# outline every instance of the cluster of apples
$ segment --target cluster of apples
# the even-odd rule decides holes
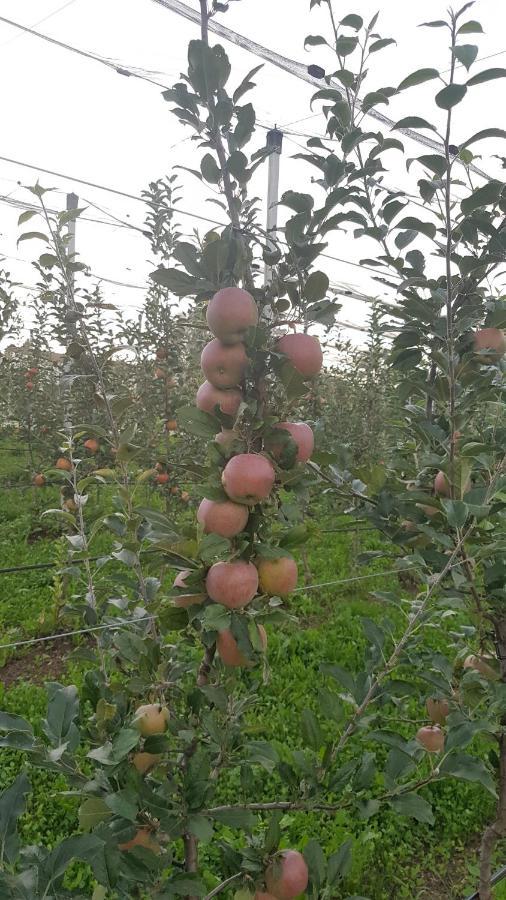
[[[164,380],[168,388],[175,387],[177,383],[175,377],[168,372],[166,368],[158,364],[160,363],[164,364],[167,359],[167,352],[164,347],[160,347],[156,350],[155,357],[157,363],[154,370],[154,378],[160,380]]]
[[[444,751],[444,733],[441,726],[445,724],[449,711],[449,705],[447,699],[428,698],[426,705],[428,716],[432,724],[421,727],[416,734],[416,739],[424,748],[427,752],[436,753]]]
[[[244,399],[243,386],[250,362],[244,341],[249,330],[258,324],[258,308],[251,293],[236,287],[228,287],[217,292],[208,303],[207,322],[214,337],[203,349],[200,364],[207,380],[197,390],[196,405],[200,410],[213,414],[218,406],[222,413],[235,418]],[[269,499],[276,481],[275,463],[284,451],[283,432],[288,432],[296,447],[296,462],[307,463],[314,449],[313,431],[306,423],[279,422],[272,431],[280,431],[279,442],[271,435],[264,445],[264,452],[241,452],[231,456],[223,467],[222,484],[228,499],[222,502],[203,499],[196,516],[205,533],[232,539],[245,530],[252,507]],[[208,570],[205,583],[206,593],[197,593],[190,588],[175,599],[176,606],[188,606],[203,603],[206,597],[231,609],[241,609],[248,605],[259,590],[272,596],[286,597],[297,585],[297,566],[293,559],[280,554],[278,558],[257,560],[256,564],[242,559],[216,563]],[[279,337],[272,351],[287,358],[298,373],[307,380],[320,372],[323,359],[320,344],[316,338],[304,333],[292,333]],[[248,664],[230,631],[223,631],[218,634],[217,650],[225,665],[238,666]],[[222,429],[215,440],[230,452],[239,435],[232,429]],[[185,589],[188,570],[179,573],[174,583],[175,588]],[[259,625],[259,642],[265,650],[266,636],[264,629]]]
[[[31,367],[26,370],[24,377],[25,377],[25,386],[26,390],[31,391],[34,387],[34,383],[33,378],[37,376],[40,370],[36,367]]]
[[[59,456],[55,462],[55,468],[59,470],[68,472],[72,471],[72,463],[66,456]],[[100,448],[99,442],[94,438],[87,438],[83,444],[84,448],[91,454],[96,454]],[[46,477],[41,473],[37,473],[33,479],[33,484],[38,487],[43,487],[46,483]]]

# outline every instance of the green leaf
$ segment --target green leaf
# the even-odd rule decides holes
[[[446,513],[447,520],[450,526],[457,528],[463,527],[469,515],[469,508],[465,502],[458,500],[446,500],[442,499],[441,503]]]
[[[447,165],[445,157],[435,154],[426,154],[417,158],[419,163],[432,171],[440,177],[441,177],[445,174]]]
[[[490,726],[487,720],[481,720],[466,720],[449,728],[445,741],[445,751],[450,751],[454,749],[462,749],[468,745],[474,738],[479,733],[490,731]]]
[[[199,546],[199,555],[203,562],[208,564],[218,558],[224,558],[230,554],[231,544],[230,540],[224,538],[217,534],[213,533],[204,536]]]
[[[462,101],[467,92],[467,85],[450,84],[437,93],[435,100],[437,105],[441,108],[448,110],[452,108]]]
[[[363,26],[363,21],[362,17],[356,14],[348,14],[339,22],[342,26],[354,28],[353,29],[358,32]]]
[[[194,814],[189,816],[186,823],[186,829],[200,841],[204,843],[209,843],[213,837],[213,825],[211,820],[206,816],[199,814]]]
[[[222,173],[214,157],[209,153],[204,155],[201,161],[200,166],[203,177],[208,183],[215,184],[219,184],[222,178]]]
[[[308,35],[304,41],[304,48],[306,49],[307,46],[314,46],[327,45],[327,41],[323,36],[319,35]]]
[[[13,865],[18,855],[19,841],[17,833],[17,821],[20,815],[25,811],[26,801],[26,795],[32,790],[26,774],[22,772],[10,787],[0,794],[0,866],[4,859]]]
[[[329,288],[329,279],[327,275],[319,270],[311,273],[306,282],[303,291],[303,295],[305,299],[311,302],[319,301],[325,297]]]
[[[215,92],[220,88],[224,87],[230,74],[231,68],[227,55],[221,45],[216,45],[212,47],[207,46],[202,40],[191,40],[188,46],[188,75],[193,88],[203,97],[207,98],[209,94]]]
[[[436,225],[430,222],[424,222],[414,217],[407,216],[393,227],[397,228],[419,232],[434,240],[436,233]]]
[[[18,225],[24,224],[25,222],[30,220],[34,216],[38,214],[38,210],[28,210],[20,214],[18,221]]]
[[[134,823],[136,822],[138,811],[138,805],[136,801],[135,795],[131,789],[125,789],[114,793],[108,794],[105,799],[106,806],[113,814]]]
[[[250,741],[246,747],[248,761],[253,765],[260,765],[268,772],[272,773],[279,762],[279,755],[276,749],[269,742],[263,741]]]
[[[382,212],[382,216],[384,220],[387,224],[390,224],[397,214],[402,210],[403,210],[406,204],[398,200],[393,200],[384,205]]]
[[[194,435],[210,439],[214,437],[219,429],[219,423],[217,419],[209,413],[198,409],[195,407],[189,406],[178,409],[176,413],[178,425],[183,430]]]
[[[467,215],[475,210],[488,205],[495,204],[500,198],[504,185],[498,181],[490,181],[482,187],[473,192],[470,196],[461,201],[461,206],[462,212]]]
[[[423,68],[413,72],[402,81],[397,88],[398,92],[414,86],[416,86],[425,82],[439,77],[439,73],[436,69],[430,68]]]
[[[423,118],[416,116],[408,116],[396,122],[392,127],[392,131],[394,129],[410,128],[417,129],[428,129],[434,131],[438,130]]]
[[[315,751],[318,751],[324,742],[323,734],[315,715],[310,709],[304,709],[301,715],[301,731],[303,740],[305,744]]]
[[[168,899],[174,895],[181,896],[189,896],[202,898],[208,893],[208,889],[205,883],[196,875],[185,873],[179,873],[169,877],[164,883],[164,888],[169,889],[165,895]]]
[[[500,78],[506,77],[506,69],[502,68],[490,68],[474,75],[467,82],[467,86],[472,86]]]
[[[211,604],[204,609],[201,620],[204,628],[210,631],[221,631],[230,628],[231,614],[225,607],[220,604]]]
[[[308,212],[314,207],[314,199],[311,195],[289,190],[282,194],[280,201],[280,205],[286,206],[298,213],[301,212]]]
[[[479,783],[495,797],[497,796],[496,785],[493,777],[483,761],[467,754],[461,753],[455,753],[448,756],[443,762],[440,767],[441,774],[463,780]]]
[[[232,828],[236,828],[243,829],[250,832],[254,829],[256,822],[255,818],[250,810],[238,808],[233,809],[223,810],[213,812],[212,817],[217,821]]]
[[[0,712],[0,731],[6,731],[25,732],[33,735],[33,729],[31,724],[22,717],[4,712]]]
[[[17,241],[17,246],[21,242],[26,240],[37,239],[41,240],[49,244],[50,242],[48,236],[43,233],[33,231],[35,232],[28,232],[21,235],[20,236]]]
[[[255,86],[251,80],[263,66],[265,64],[261,63],[253,68],[245,77],[238,87],[234,92],[232,97],[234,105],[237,104],[238,100],[249,90]]]
[[[338,850],[329,857],[327,864],[327,879],[329,884],[333,885],[341,878],[346,877],[351,868],[352,858],[352,841],[348,840],[340,846]]]
[[[433,28],[438,27],[449,27],[448,23],[446,21],[442,20],[434,20],[432,21],[424,22],[419,25],[419,27],[429,27]]]
[[[317,100],[330,100],[334,103],[341,101],[342,97],[341,93],[337,90],[332,88],[326,88],[318,91],[312,96],[310,103],[310,109],[312,110],[313,106],[313,102]]]
[[[105,801],[97,797],[90,797],[82,802],[78,813],[79,827],[84,831],[90,831],[96,827],[99,823],[106,820],[111,817],[112,813],[106,804]]]
[[[197,294],[200,290],[205,290],[208,286],[207,282],[192,276],[182,270],[174,268],[167,268],[162,266],[150,274],[151,279],[157,284],[164,286],[177,296],[184,297]]]
[[[238,150],[231,153],[227,161],[227,169],[239,183],[243,183],[247,181],[249,176],[247,169],[247,157],[243,152]]]
[[[326,858],[320,845],[316,840],[312,839],[306,845],[303,852],[304,857],[308,867],[311,881],[313,887],[319,890],[324,882],[326,874]]]
[[[39,867],[38,887],[42,897],[48,897],[50,886],[63,875],[71,862],[77,858],[93,864],[94,858],[103,854],[104,842],[94,835],[75,835],[63,841],[52,850]],[[55,892],[51,893],[55,896]]]
[[[483,29],[481,25],[477,20],[471,20],[465,23],[457,30],[457,34],[479,33],[483,33]]]
[[[430,804],[416,793],[407,793],[395,798],[390,801],[390,805],[398,814],[413,818],[419,822],[431,825],[434,825],[434,818]]]
[[[242,148],[250,139],[254,129],[256,118],[254,107],[250,103],[244,106],[236,108],[237,123],[233,133],[234,142],[237,150]]]
[[[338,56],[345,57],[353,53],[358,44],[358,37],[354,36],[350,36],[340,35],[337,39],[335,46],[335,50]]]
[[[468,71],[476,59],[478,52],[478,47],[475,45],[465,44],[454,47],[454,52],[456,57],[459,61]]]
[[[461,150],[480,140],[490,138],[499,138],[506,139],[506,130],[495,128],[489,128],[480,131],[464,142],[460,147]]]
[[[388,46],[392,44],[397,44],[396,40],[389,38],[391,39],[380,39],[371,43],[369,47],[369,53],[377,52]]]
[[[77,717],[79,712],[79,698],[77,689],[75,685],[62,686],[56,683],[51,683],[46,686],[49,697],[46,719],[43,723],[44,732],[54,746],[58,747],[65,743],[69,744],[70,749],[75,749],[79,742],[79,733],[74,721]]]

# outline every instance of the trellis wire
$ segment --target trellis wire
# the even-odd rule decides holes
[[[105,630],[113,628],[119,628],[135,626],[138,622],[158,619],[159,615],[151,615],[126,622],[120,623],[114,623],[55,634],[42,637],[13,642],[6,644],[0,644],[0,650],[13,649],[22,646],[33,645],[39,643],[87,633],[99,630]],[[402,569],[396,569],[373,573],[366,575],[311,585],[295,589],[292,593],[305,592],[319,588],[346,584],[370,578],[388,576],[412,569],[418,569],[421,567],[413,565]]]

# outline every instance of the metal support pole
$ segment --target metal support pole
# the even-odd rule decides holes
[[[71,262],[75,262],[76,244],[76,217],[71,217],[67,224],[68,239],[67,254]],[[79,197],[74,192],[67,194],[66,208],[68,212],[78,208]],[[74,281],[74,276],[71,272],[72,288]]]
[[[266,144],[267,148],[270,152],[268,166],[267,214],[266,225],[267,236],[272,235],[275,239],[278,219],[279,174],[283,139],[283,133],[275,127],[267,132]],[[264,284],[269,284],[272,278],[272,267],[266,264],[264,271]],[[271,241],[267,240],[267,246],[271,249],[275,249],[275,241]]]
[[[72,357],[67,354],[63,365],[61,381],[61,394],[63,401],[64,429],[70,437],[72,429],[70,394],[72,380],[73,362]],[[77,333],[75,322],[72,317],[73,313],[74,273],[71,269],[67,272],[68,282],[66,303],[67,323],[67,334],[69,343],[76,339]],[[65,252],[66,259],[71,262],[75,262],[76,246],[76,219],[72,215],[67,224],[67,230],[68,240]],[[68,212],[78,209],[79,197],[74,193],[68,193],[66,200],[66,208]]]

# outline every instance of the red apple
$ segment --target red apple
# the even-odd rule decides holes
[[[61,457],[56,460],[55,467],[58,469],[65,471],[72,471],[72,463],[66,457]]]
[[[446,699],[428,698],[426,702],[427,713],[432,722],[440,725],[444,725],[449,712],[449,704]]]
[[[168,484],[169,480],[169,475],[168,473],[160,472],[155,478],[155,482],[160,485]]]
[[[215,338],[204,347],[201,356],[201,367],[204,375],[213,386],[220,389],[226,389],[238,386],[242,381],[248,366],[248,357],[243,343],[228,345]]]
[[[176,431],[177,429],[177,423],[176,419],[170,419],[166,421],[166,426],[165,426],[167,431]]]
[[[434,490],[437,495],[445,497],[450,497],[450,483],[447,476],[443,471],[439,471],[436,476],[434,480]]]
[[[216,405],[220,408],[221,412],[227,415],[235,417],[243,398],[242,392],[238,389],[234,388],[227,390],[221,390],[214,387],[208,380],[199,387],[196,397],[196,404],[198,409],[209,413],[214,414]]]
[[[275,480],[274,468],[268,459],[260,454],[248,453],[234,456],[227,462],[222,475],[222,484],[227,494],[231,500],[248,505],[253,505],[268,498],[272,490]]]
[[[265,879],[267,890],[279,900],[293,900],[306,890],[309,877],[308,868],[304,858],[298,851],[284,850],[278,854],[266,870]]]
[[[173,598],[174,605],[179,607],[186,608],[195,605],[200,605],[206,600],[206,594],[186,585],[186,579],[189,574],[191,574],[190,570],[182,570],[177,575],[173,583],[173,587],[186,589],[187,593],[182,593]]]
[[[225,344],[233,344],[242,340],[249,329],[256,326],[258,321],[258,310],[254,299],[250,293],[237,287],[228,287],[222,289],[215,294],[209,302],[206,314],[207,323],[212,333]]]
[[[34,386],[33,382],[31,381],[27,381],[25,384],[26,389],[28,390],[32,390]]]
[[[253,900],[278,900],[272,894],[260,891],[257,891],[254,896]]]
[[[244,505],[236,504],[231,501],[219,502],[203,499],[197,512],[197,518],[206,533],[214,533],[226,538],[231,538],[243,531],[247,523],[249,516],[249,511]]]
[[[39,369],[36,367],[31,367],[26,371],[26,376],[27,376],[31,377],[36,375],[39,373]]]
[[[283,422],[276,425],[274,429],[281,429],[289,433],[297,446],[297,451],[296,462],[307,462],[310,458],[314,449],[314,437],[312,429],[305,423],[297,423]],[[273,456],[277,459],[282,453],[282,446],[276,447],[275,438],[273,438],[273,443],[270,448]]]
[[[99,443],[96,439],[92,438],[88,439],[84,442],[84,447],[90,451],[90,452],[95,453],[99,450]]]
[[[320,344],[317,338],[304,333],[289,333],[280,338],[275,346],[276,351],[283,354],[288,358],[295,369],[303,376],[307,378],[316,376],[321,370],[323,360],[323,356]]]
[[[476,351],[488,351],[485,357],[491,360],[498,360],[506,353],[506,336],[505,332],[497,328],[484,328],[475,332],[474,337],[474,346]]]
[[[224,665],[231,667],[237,667],[250,666],[253,660],[248,660],[240,651],[236,640],[232,633],[228,628],[218,633],[216,644],[218,653]],[[267,637],[265,629],[262,625],[257,625],[263,651],[265,651],[267,646]]]
[[[245,607],[254,597],[258,589],[258,573],[256,567],[250,562],[240,560],[231,562],[217,562],[209,569],[206,579],[206,586],[209,597],[213,600],[231,609],[237,609]]]
[[[38,487],[42,487],[46,484],[46,479],[44,475],[40,473],[39,473],[34,476],[33,480],[33,484]]]
[[[424,726],[417,731],[416,739],[424,748],[427,752],[442,752],[444,749],[444,734],[440,728],[436,725],[432,725],[428,726]]]
[[[292,558],[286,557],[280,557],[276,559],[262,559],[257,563],[257,567],[259,576],[259,584],[262,592],[273,596],[286,597],[297,587],[298,572],[296,563]]]

